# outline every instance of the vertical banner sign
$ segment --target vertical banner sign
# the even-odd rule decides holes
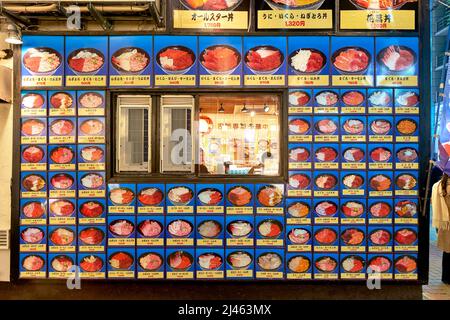
[[[377,0],[373,1],[365,0],[339,0],[340,20],[340,30],[417,30],[416,26],[417,24],[418,0],[409,0],[387,1]]]
[[[152,65],[152,54],[153,36],[138,36],[111,36],[109,44],[109,82],[110,86],[125,87],[134,87],[143,86],[147,87],[151,85]]]
[[[303,0],[299,1],[277,0],[260,0],[255,2],[257,14],[257,29],[261,30],[278,29],[288,29],[292,30],[309,29],[332,29],[334,25],[334,18],[335,0]]]
[[[173,12],[172,13],[173,21],[173,29],[208,30],[247,30],[249,25],[249,16],[251,0],[172,0]]]
[[[107,82],[108,66],[107,62],[108,56],[108,37],[104,36],[66,36],[66,86],[106,86]]]
[[[440,119],[439,123],[440,125],[439,139],[446,151],[450,156],[450,69],[447,64],[447,71],[445,84],[444,91],[443,108],[441,112]]]
[[[23,40],[21,62],[22,87],[41,87],[62,86],[63,84],[64,66],[64,36],[24,36]]]

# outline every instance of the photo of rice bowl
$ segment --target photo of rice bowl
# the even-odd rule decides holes
[[[331,273],[335,271],[338,266],[337,260],[332,257],[328,256],[323,256],[318,258],[317,258],[314,263],[317,270],[321,273]]]
[[[41,228],[37,227],[28,227],[24,229],[23,230],[20,235],[22,240],[26,243],[33,244],[39,244],[44,238],[45,234],[43,230]]]
[[[262,254],[257,257],[256,261],[260,269],[267,271],[275,271],[281,267],[283,262],[282,258],[278,253],[272,252],[267,252]]]
[[[186,238],[190,236],[194,229],[194,228],[191,222],[186,220],[180,219],[170,222],[167,226],[167,230],[172,237],[177,238]]]
[[[160,189],[153,187],[149,187],[141,190],[138,194],[138,199],[140,203],[146,206],[156,206],[160,204],[164,199],[164,195],[162,191]]]
[[[294,174],[289,177],[289,187],[293,189],[301,190],[305,190],[306,189],[310,186],[311,182],[311,181],[310,177],[305,174],[299,173],[301,174]]]
[[[128,270],[132,267],[134,263],[134,259],[132,255],[127,252],[123,251],[119,251],[114,253],[110,255],[108,261],[111,268],[117,270]]]
[[[39,271],[43,269],[45,265],[45,260],[41,257],[37,255],[28,255],[22,260],[21,264],[24,269],[28,271],[34,272]]]
[[[414,107],[418,105],[420,101],[418,93],[411,91],[407,91],[402,93],[397,97],[396,101],[399,106],[406,107]]]
[[[288,59],[289,65],[294,72],[298,74],[317,74],[321,72],[324,68],[327,62],[326,57],[324,53],[316,49],[310,48],[302,48],[295,51],[290,54]]]
[[[109,223],[109,230],[112,235],[116,237],[121,237],[126,238],[128,237],[134,232],[135,228],[134,223],[129,220],[125,219],[118,219],[120,220],[115,220]]]
[[[377,218],[383,218],[388,217],[392,210],[392,208],[389,204],[385,202],[380,201],[374,203],[370,206],[369,211],[372,217]]]
[[[138,259],[139,266],[144,270],[146,271],[150,271],[150,272],[159,270],[162,266],[164,261],[162,256],[158,253],[154,252],[149,252],[142,254]]]
[[[343,94],[342,96],[342,100],[346,106],[359,106],[363,104],[365,100],[365,96],[364,95],[361,91],[353,90],[352,91],[348,91]]]
[[[235,220],[228,223],[227,227],[227,231],[231,237],[236,238],[245,238],[249,236],[253,230],[253,227],[251,223],[247,221],[243,220]]]
[[[111,57],[111,64],[116,71],[120,74],[127,75],[138,75],[142,73],[144,69],[148,66],[151,60],[150,56],[146,51],[141,48],[135,47],[126,47],[118,50],[113,53]]]
[[[314,183],[317,188],[321,190],[333,190],[336,186],[338,181],[336,177],[337,176],[335,176],[331,174],[321,174],[315,178]]]
[[[304,91],[298,90],[297,90],[289,93],[289,104],[294,107],[298,107],[307,105],[311,98],[310,94]]]
[[[71,245],[74,241],[76,236],[74,231],[72,229],[63,227],[59,227],[50,232],[49,239],[52,244],[59,246],[66,246]]]
[[[204,189],[199,192],[197,197],[201,204],[208,206],[215,206],[219,204],[222,201],[223,197],[222,192],[217,189],[213,188],[206,188],[208,189]]]
[[[244,251],[234,251],[227,256],[227,262],[232,269],[237,270],[245,270],[249,268],[253,261],[253,257],[248,253]]]
[[[79,233],[78,238],[81,242],[82,244],[87,245],[99,245],[104,241],[105,237],[105,233],[100,229],[96,227],[91,227],[83,229]]]
[[[38,174],[30,174],[26,176],[25,176],[22,181],[22,185],[25,190],[31,192],[37,192],[43,190],[46,186],[46,182],[43,176],[42,176]]]
[[[314,209],[315,213],[320,217],[331,217],[336,215],[338,211],[338,206],[334,202],[326,200],[325,200],[318,203],[317,203]]]
[[[78,98],[79,106],[83,108],[98,108],[102,106],[103,106],[104,100],[103,96],[100,94],[96,92],[86,92],[77,97]]]
[[[80,133],[89,136],[98,136],[103,134],[104,130],[104,123],[101,121],[97,119],[87,119],[82,122],[79,127],[80,131]]]
[[[280,189],[280,187],[275,185],[268,185],[261,187],[257,192],[257,198],[260,204],[261,204],[266,207],[274,207],[278,205],[282,202],[283,198],[283,189]]]
[[[345,149],[343,153],[343,157],[346,162],[353,163],[363,162],[365,156],[365,152],[363,149],[356,147],[351,147],[346,149]]]
[[[223,259],[222,258],[219,254],[211,252],[212,253],[204,253],[199,256],[198,255],[197,262],[198,264],[202,270],[217,270],[221,267],[223,263]]]
[[[29,163],[39,163],[44,158],[45,154],[44,150],[39,146],[31,145],[22,150],[22,158]]]
[[[34,93],[29,92],[22,96],[21,101],[21,106],[26,109],[40,109],[44,106],[45,102],[44,98],[41,94],[33,92]]]
[[[292,228],[288,233],[288,238],[293,244],[300,245],[306,244],[310,241],[311,237],[311,232],[304,228]]]
[[[395,210],[394,208],[395,213],[398,217],[405,218],[409,218],[413,217],[417,214],[418,210],[417,204],[415,202],[408,200],[404,200],[397,202],[395,205]]]
[[[241,55],[237,49],[232,46],[228,45],[214,45],[205,49],[201,52],[199,56],[199,60],[201,64],[206,70],[209,74],[214,75],[230,75],[237,69],[241,62]]]
[[[80,155],[83,160],[87,163],[97,163],[104,159],[104,151],[102,148],[95,146],[84,146],[80,151]]]
[[[162,223],[156,220],[148,219],[141,221],[138,226],[137,230],[139,234],[146,238],[155,238],[159,237],[162,233],[163,231],[163,227]]]
[[[25,203],[22,208],[22,212],[25,217],[31,219],[37,219],[43,217],[46,212],[46,208],[44,203],[37,201],[32,201]]]
[[[50,150],[50,158],[54,163],[59,164],[67,164],[71,163],[75,156],[75,154],[71,147],[65,146],[58,146]]]
[[[244,61],[247,66],[254,74],[259,75],[273,75],[279,70],[282,65],[284,61],[284,56],[282,52],[277,48],[273,46],[269,45],[261,45],[263,46],[258,46],[251,49],[246,53]]]
[[[50,179],[50,183],[52,187],[56,190],[66,190],[71,189],[71,188],[74,184],[74,178],[70,175],[66,173],[60,173],[53,175]]]
[[[104,177],[97,173],[89,173],[84,175],[83,175],[80,180],[82,186],[86,189],[98,189],[104,186]]]
[[[347,189],[351,189],[355,190],[356,189],[360,189],[363,185],[365,180],[362,175],[356,174],[347,174],[342,178],[342,182],[343,186]]]
[[[135,197],[135,194],[131,189],[123,187],[118,187],[120,188],[115,188],[109,191],[109,198],[110,200],[113,204],[118,206],[123,205],[130,205],[133,201]]]
[[[392,157],[392,154],[390,150],[386,148],[382,147],[376,147],[370,151],[370,157],[373,162],[380,163],[385,163],[390,161]]]
[[[25,136],[41,136],[46,128],[45,124],[42,120],[38,119],[28,119],[24,121],[23,121],[21,125],[21,133]]]
[[[73,103],[73,99],[71,95],[65,92],[57,92],[52,94],[49,100],[52,108],[63,110],[67,110],[74,107]]]
[[[325,227],[326,228],[321,228],[314,232],[314,239],[316,240],[319,245],[331,245],[337,241],[338,237],[337,232],[333,229]]]
[[[369,237],[369,238],[373,245],[383,246],[388,244],[391,241],[392,237],[391,233],[389,231],[379,228],[381,229],[376,229],[370,232]]]
[[[417,185],[417,180],[413,175],[404,173],[406,174],[402,174],[396,177],[396,184],[399,189],[404,190],[414,190]]]
[[[289,151],[289,161],[292,162],[304,162],[308,161],[310,157],[310,153],[308,149],[303,147],[297,147],[295,148],[291,148]]]
[[[53,75],[60,66],[63,60],[61,54],[52,48],[44,47],[29,48],[23,55],[22,64],[25,68],[31,75],[38,76],[48,76]]]
[[[104,262],[102,258],[98,256],[93,254],[94,255],[84,256],[80,263],[80,267],[83,272],[98,272],[103,269],[104,263]]]
[[[376,191],[386,191],[390,189],[392,184],[392,182],[391,178],[383,174],[378,174],[370,178],[369,184],[372,189]]]
[[[345,217],[350,218],[357,218],[363,215],[365,211],[365,207],[364,204],[358,201],[345,201],[341,206],[341,211]]]
[[[315,160],[318,162],[333,162],[337,160],[338,154],[337,150],[332,147],[319,147],[315,152]]]
[[[170,268],[174,271],[185,271],[192,267],[194,260],[193,256],[189,253],[185,251],[179,250],[181,251],[176,251],[172,253],[168,256],[168,264]]]
[[[213,239],[218,237],[222,231],[222,225],[218,222],[214,220],[205,220],[200,223],[197,228],[197,231],[200,236],[205,239]]]
[[[319,106],[330,107],[334,106],[339,102],[339,98],[338,94],[332,91],[323,90],[325,91],[323,91],[318,92],[315,96],[315,101]]]
[[[379,90],[372,92],[368,99],[370,105],[376,107],[382,107],[387,106],[391,103],[392,99],[392,98],[388,92]]]
[[[389,271],[392,265],[392,261],[388,258],[384,256],[376,256],[370,259],[367,267],[372,269],[370,270],[380,273],[385,273]]]
[[[247,187],[243,186],[235,186],[229,190],[227,194],[227,198],[230,203],[235,206],[244,206],[248,205],[251,201],[253,197],[252,193]]]
[[[258,224],[257,228],[259,235],[263,238],[274,239],[279,238],[283,230],[283,226],[282,223],[277,220],[273,219],[265,219]]]
[[[68,119],[56,119],[51,122],[49,126],[50,132],[52,134],[56,136],[67,136],[74,135],[74,132],[75,126],[72,120]]]
[[[310,124],[307,120],[299,118],[295,118],[291,120],[290,120],[288,124],[289,130],[292,134],[302,135],[307,134],[310,129]]]
[[[98,201],[93,200],[86,202],[82,203],[79,207],[79,211],[84,217],[91,218],[95,218],[99,217],[103,214],[105,209],[103,204]]]
[[[397,45],[392,45],[379,51],[377,56],[377,60],[380,65],[384,70],[384,72],[391,74],[403,74],[413,68],[417,62],[417,58],[416,54],[412,49],[405,46]]]
[[[344,230],[341,234],[342,245],[351,246],[357,246],[361,245],[365,238],[365,232],[362,230],[358,228],[349,228]]]
[[[64,199],[52,199],[49,206],[50,212],[52,216],[59,217],[67,217],[71,216],[74,212],[76,207],[74,203],[72,201]]]
[[[68,55],[67,60],[68,65],[72,72],[78,75],[96,75],[103,66],[105,62],[105,58],[102,52],[97,49],[93,48],[80,48],[73,51]]]
[[[415,272],[417,269],[417,259],[414,257],[410,255],[403,255],[395,259],[394,266],[397,272],[402,273],[402,274]]]
[[[350,273],[361,273],[364,269],[365,263],[364,259],[360,256],[356,255],[352,255],[345,257],[341,262],[341,266],[344,271]]]
[[[397,230],[394,235],[394,239],[397,244],[406,246],[411,245],[412,245],[417,241],[418,237],[417,232],[414,230],[410,228],[403,228],[398,230]]]
[[[315,123],[315,128],[318,134],[321,135],[331,135],[335,134],[338,129],[338,126],[333,119],[321,119]]]
[[[311,265],[311,261],[308,257],[300,255],[296,256],[294,256],[289,259],[287,265],[289,270],[294,273],[304,273],[308,271],[310,269]]]
[[[192,67],[195,63],[196,57],[194,53],[191,49],[184,46],[170,46],[162,49],[157,53],[156,58],[156,62],[159,67],[167,74],[178,75],[182,75],[187,73]]]
[[[364,74],[367,70],[371,62],[371,55],[367,49],[360,47],[344,47],[337,50],[333,53],[331,57],[331,61],[334,66],[339,73],[344,74]]]
[[[296,218],[303,218],[307,216],[310,212],[310,207],[307,203],[299,201],[291,203],[287,208],[287,211],[290,216]]]
[[[373,133],[377,135],[385,135],[389,133],[392,127],[392,125],[390,121],[382,119],[375,119],[377,120],[373,120],[370,125],[370,128]]]
[[[168,198],[173,205],[177,206],[181,206],[186,205],[190,203],[194,196],[193,192],[190,188],[186,187],[174,187],[168,190]]]

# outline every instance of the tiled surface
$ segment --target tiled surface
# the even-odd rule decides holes
[[[450,300],[450,285],[447,285],[441,282],[442,268],[442,253],[434,244],[430,244],[430,261],[429,280],[429,284],[423,287],[423,300]]]

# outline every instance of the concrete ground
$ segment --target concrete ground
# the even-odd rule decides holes
[[[430,244],[430,259],[429,280],[429,284],[423,287],[423,300],[450,300],[450,285],[443,284],[441,280],[442,270],[442,253],[434,244]]]

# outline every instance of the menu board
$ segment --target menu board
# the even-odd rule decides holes
[[[111,36],[109,39],[109,82],[110,86],[124,87],[143,86],[151,86],[152,64],[152,52],[153,40],[152,36]]]
[[[155,86],[164,86],[168,87],[179,86],[196,86],[197,82],[197,37],[193,36],[154,36],[154,62]]]
[[[65,60],[66,66],[66,86],[106,86],[107,82],[108,66],[107,62],[108,56],[108,37],[104,36],[67,36],[65,44],[66,50]]]
[[[249,14],[252,1],[250,0],[171,0],[172,8],[173,29],[209,30],[247,30],[249,25]]]
[[[340,18],[340,30],[416,30],[418,15],[419,0],[401,0],[395,1],[373,0],[339,0]]]
[[[63,85],[64,66],[64,36],[29,36],[27,35],[23,37],[23,42],[21,60],[22,87],[38,87],[61,86]]]
[[[257,29],[261,30],[265,29],[269,30],[278,29],[300,30],[307,29],[333,29],[334,25],[334,18],[335,0],[298,0],[294,1],[288,0],[262,0],[256,1],[257,23]]]

